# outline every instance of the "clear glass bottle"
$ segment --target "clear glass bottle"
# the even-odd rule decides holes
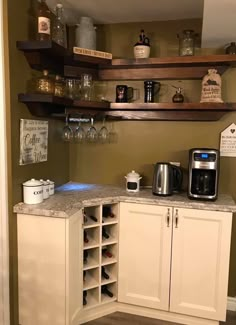
[[[65,95],[65,85],[64,80],[61,76],[57,75],[55,77],[54,91],[54,95],[60,97],[64,97]]]
[[[37,39],[41,41],[48,40],[52,39],[51,38],[51,13],[47,5],[46,0],[40,0],[39,5],[38,3],[37,17],[37,21],[38,25],[37,30]]]
[[[35,86],[35,91],[36,93],[45,94],[54,94],[54,84],[53,80],[49,77],[48,72],[48,70],[43,70],[43,75],[36,79]]]
[[[182,56],[192,56],[194,55],[195,45],[195,34],[193,30],[184,30],[183,33],[183,35],[177,35],[179,39],[179,55]]]
[[[58,44],[66,48],[67,46],[66,27],[63,11],[63,5],[61,4],[57,4],[56,7],[55,12],[56,10],[56,15],[53,22],[52,31],[52,39]]]

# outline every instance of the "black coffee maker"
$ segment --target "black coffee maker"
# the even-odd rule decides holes
[[[188,194],[189,198],[194,199],[199,199],[216,200],[218,192],[219,163],[219,152],[217,149],[199,148],[194,148],[189,151],[189,171]]]

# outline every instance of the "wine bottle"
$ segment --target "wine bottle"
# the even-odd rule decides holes
[[[111,252],[106,248],[103,248],[102,251],[103,256],[105,257],[112,258],[113,256]]]
[[[112,211],[111,207],[109,206],[103,206],[103,217],[106,218],[111,217],[109,218],[114,218],[115,216],[113,212]]]
[[[83,305],[87,305],[87,298],[86,300],[87,295],[87,291],[83,291]]]
[[[83,211],[84,224],[85,223],[87,223],[88,219],[85,211]]]
[[[83,254],[83,260],[84,264],[87,264],[88,255],[88,251],[86,249]]]
[[[95,216],[91,215],[89,217],[95,222],[99,221],[98,220]]]
[[[106,272],[105,268],[106,267],[102,266],[102,277],[106,279],[109,279],[110,277]]]
[[[37,39],[41,41],[48,40],[52,39],[51,38],[51,14],[46,2],[46,0],[41,0],[38,5],[37,16],[38,23],[37,34]]]
[[[102,235],[105,239],[109,239],[110,236],[109,235],[106,231],[104,227],[102,229]]]
[[[86,279],[86,271],[83,271],[83,281],[87,280]]]
[[[84,242],[87,243],[89,242],[88,236],[86,231],[84,229]]]
[[[103,294],[107,295],[112,298],[113,297],[113,293],[109,290],[108,289],[106,285],[103,285],[101,288],[102,295]]]

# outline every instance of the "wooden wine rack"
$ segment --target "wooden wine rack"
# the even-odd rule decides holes
[[[83,309],[85,310],[107,303],[112,302],[117,300],[117,294],[118,254],[118,218],[119,214],[118,208],[118,204],[108,204],[106,205],[99,205],[87,207],[84,208],[84,222],[83,227],[84,235],[84,239],[87,238],[88,242],[84,240],[83,249],[84,260],[83,265],[83,296],[86,291],[86,304],[83,304]],[[103,208],[109,207],[114,215],[114,217],[103,217]],[[101,293],[102,286],[106,285],[109,291],[113,292],[113,297],[110,297]],[[106,248],[113,255],[110,257],[105,257],[102,250]],[[102,267],[104,267],[106,272],[109,276],[109,280],[102,277]],[[105,239],[102,235],[103,227],[110,238]],[[92,219],[91,216],[95,217],[96,221]]]

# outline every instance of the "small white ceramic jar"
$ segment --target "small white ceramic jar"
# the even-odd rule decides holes
[[[23,183],[23,199],[24,203],[29,204],[37,204],[43,202],[43,186],[41,182],[42,181],[35,180],[34,178]]]
[[[138,192],[140,188],[140,179],[143,177],[139,177],[141,176],[133,170],[125,176],[126,180],[126,190],[129,192]]]
[[[149,45],[139,44],[134,46],[134,56],[136,59],[143,58],[149,58],[150,54],[150,47]]]
[[[48,182],[43,180],[44,179],[40,179],[41,184],[42,182],[43,188],[43,199],[45,199],[49,198],[49,184]]]
[[[54,194],[54,182],[50,180],[47,180],[47,181],[49,185],[49,196]]]

